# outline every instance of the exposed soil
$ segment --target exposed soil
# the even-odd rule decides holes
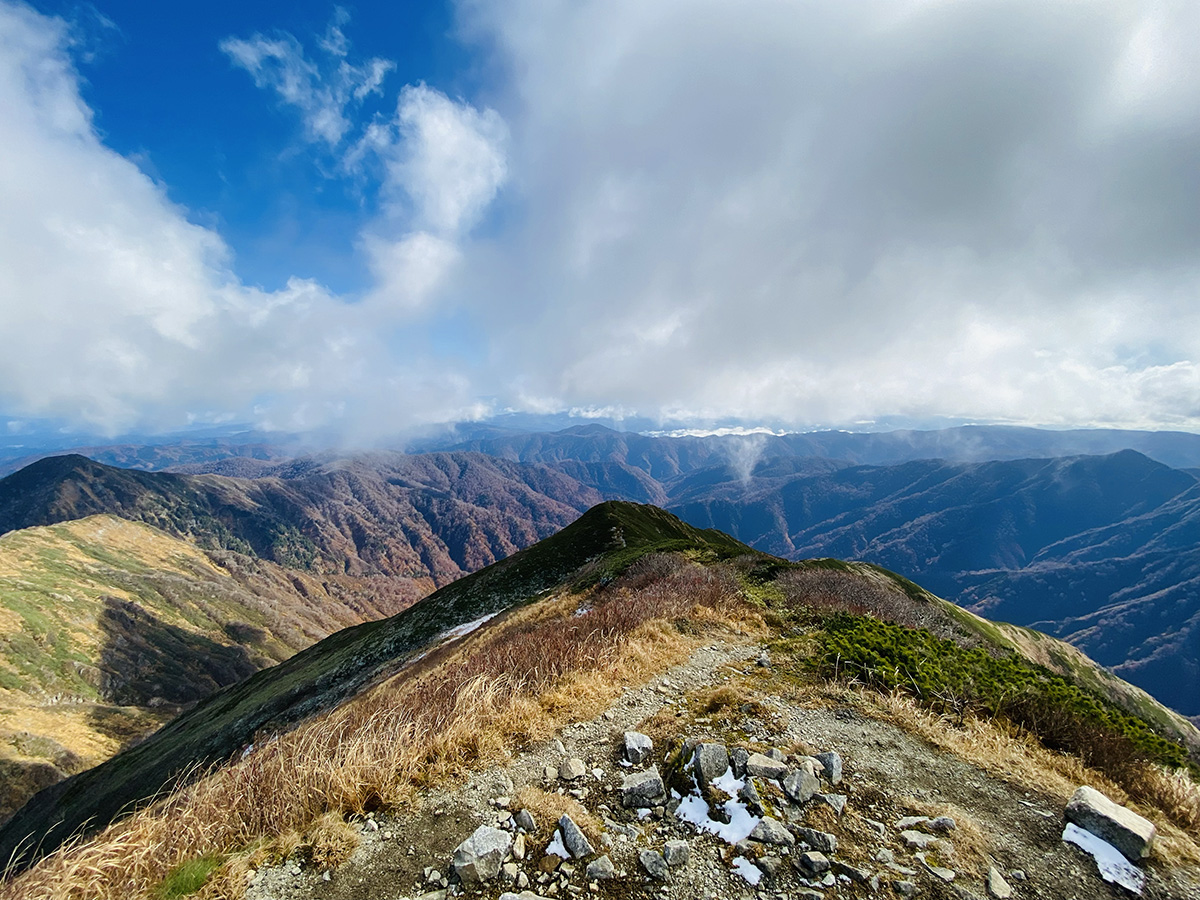
[[[691,900],[713,898],[898,897],[908,881],[922,898],[989,897],[984,878],[991,864],[1005,877],[1014,898],[1075,900],[1130,897],[1126,890],[1102,881],[1091,858],[1062,841],[1062,802],[1020,788],[889,724],[850,708],[822,704],[800,705],[764,690],[775,681],[753,676],[762,647],[729,641],[700,648],[684,663],[620,700],[597,718],[563,728],[557,740],[523,749],[505,765],[473,773],[465,782],[429,792],[411,809],[356,822],[362,841],[350,860],[331,870],[314,869],[297,860],[260,870],[249,883],[248,900],[392,900],[445,897],[443,886],[425,875],[429,866],[446,876],[455,847],[482,824],[497,824],[519,809],[514,793],[533,787],[550,792],[564,805],[573,790],[598,825],[606,819],[635,832],[605,824],[591,835],[598,853],[609,854],[618,877],[590,882],[584,876],[587,858],[573,863],[574,872],[564,879],[562,868],[538,884],[555,823],[541,815],[520,866],[536,896],[613,898],[650,897]],[[837,835],[837,859],[879,879],[861,884],[842,876],[829,884],[803,881],[782,850],[779,874],[753,887],[730,867],[740,851],[668,813],[641,818],[621,806],[620,741],[625,730],[640,730],[655,738],[654,760],[663,768],[663,754],[672,739],[696,738],[761,750],[776,747],[789,754],[837,750],[844,762],[844,781],[824,789],[848,796],[841,817],[819,800],[795,809],[776,797],[781,819]],[[955,873],[951,883],[935,875],[901,840],[897,819],[915,812],[948,810],[958,821],[958,829],[942,836],[927,860]],[[1174,900],[1200,896],[1200,871],[1175,869],[1153,856],[1145,865],[1147,899]],[[638,850],[661,850],[667,839],[688,839],[691,862],[672,868],[665,882],[651,880],[638,862]],[[572,784],[546,775],[566,757],[583,759],[590,773]],[[481,889],[449,885],[468,897],[492,898],[520,888],[500,878]],[[739,700],[731,707],[706,708],[714,688],[728,683]]]

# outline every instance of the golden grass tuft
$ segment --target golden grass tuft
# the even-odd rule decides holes
[[[547,844],[562,815],[569,815],[594,844],[598,845],[601,831],[601,823],[577,800],[571,796],[546,791],[534,785],[528,785],[518,790],[515,794],[511,805],[513,809],[527,809],[534,817],[538,834]]]
[[[738,634],[761,628],[761,619],[742,602],[733,576],[681,561],[671,573],[629,589],[617,585],[519,610],[475,632],[421,674],[406,671],[286,734],[262,737],[254,751],[86,840],[73,842],[0,887],[0,900],[133,900],[147,897],[172,867],[189,858],[216,853],[229,859],[204,889],[206,898],[238,898],[244,892],[246,873],[269,855],[314,854],[329,862],[350,848],[343,817],[403,803],[423,788],[472,767],[505,757],[513,748],[547,736],[568,720],[593,716],[629,687],[687,657],[701,636],[719,628]],[[585,831],[596,824],[578,810]]]

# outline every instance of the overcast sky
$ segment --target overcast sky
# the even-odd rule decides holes
[[[343,8],[312,2],[157,4],[127,1],[0,3],[0,417],[48,417],[107,432],[234,421],[292,430],[328,427],[356,439],[511,409],[604,411],[683,423],[737,420],[798,427],[848,426],[893,419],[1200,429],[1200,3],[941,0],[743,2],[692,0],[468,0],[452,5],[366,1]]]

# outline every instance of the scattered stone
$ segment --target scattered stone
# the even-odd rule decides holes
[[[839,817],[844,813],[848,800],[847,795],[818,793],[815,798],[829,805]]]
[[[893,881],[893,887],[898,894],[905,897],[914,897],[918,890],[917,885],[913,882],[905,880]]]
[[[662,852],[665,861],[669,867],[674,867],[686,865],[690,860],[690,845],[688,841],[684,840],[672,840],[667,841]]]
[[[503,864],[501,872],[502,876],[507,882],[511,883],[515,882],[519,873],[519,866],[514,861]]]
[[[1015,869],[1010,872],[1010,877],[1015,881],[1022,882],[1027,879],[1026,873],[1020,869]]]
[[[794,832],[796,839],[810,848],[828,854],[833,854],[837,852],[838,841],[835,835],[806,827],[795,827]]]
[[[552,748],[556,754],[565,756],[566,752],[566,749],[561,740],[556,737],[551,743]]]
[[[986,878],[986,885],[988,894],[998,900],[1008,900],[1012,895],[1012,890],[998,869],[994,866],[990,866]]]
[[[787,774],[787,766],[760,753],[755,753],[748,756],[744,769],[747,775],[759,777],[770,780],[776,780],[783,779]]]
[[[769,668],[771,665],[769,654],[764,651],[758,658],[756,662],[757,667]]]
[[[808,888],[802,888],[791,895],[799,900],[824,900],[824,896],[821,892]]]
[[[885,865],[892,865],[895,861],[893,850],[885,847],[878,850],[874,856],[875,861]]]
[[[647,849],[639,852],[639,862],[644,870],[653,878],[666,881],[668,874],[668,866],[662,854],[657,851]]]
[[[595,851],[582,830],[566,813],[559,818],[558,824],[563,838],[563,843],[574,859],[578,859],[593,855]]]
[[[653,745],[651,738],[644,734],[634,731],[625,731],[624,736],[624,758],[632,764],[639,765],[646,761],[652,753]]]
[[[948,868],[931,864],[922,858],[921,862],[930,873],[943,881],[948,883],[953,881],[957,874],[952,870]]]
[[[821,763],[824,769],[827,779],[831,784],[836,785],[840,783],[842,779],[842,759],[839,753],[835,751],[830,751],[817,754],[815,758]]]
[[[454,852],[452,865],[460,880],[466,883],[486,882],[496,877],[511,847],[512,837],[509,833],[486,825],[480,825],[473,834],[459,845]]]
[[[743,748],[737,748],[730,754],[730,761],[732,770],[735,777],[739,779],[744,778],[746,774],[746,765],[749,758],[749,753]]]
[[[782,846],[793,846],[797,840],[784,825],[770,816],[764,816],[749,834],[750,839],[764,843]]]
[[[901,830],[910,829],[918,825],[922,825],[930,821],[929,817],[925,816],[909,816],[898,819],[896,823],[896,827]]]
[[[1149,855],[1156,833],[1155,826],[1143,817],[1112,801],[1102,793],[1090,787],[1082,786],[1073,795],[1066,808],[1067,820],[1090,832],[1115,847],[1131,862],[1135,862]]]
[[[705,743],[697,744],[693,760],[693,771],[702,790],[709,787],[711,783],[729,770],[729,759],[727,749],[722,743]]]
[[[543,768],[543,776],[545,781],[552,781],[557,779],[558,775],[558,767],[548,765]]]
[[[526,833],[533,833],[536,829],[536,823],[534,818],[528,810],[523,808],[514,817],[515,825],[522,831]]]
[[[770,855],[760,857],[756,861],[756,865],[772,880],[777,878],[783,866],[783,861],[781,857]]]
[[[523,860],[526,852],[526,839],[524,833],[518,833],[514,839],[511,852],[513,857],[518,860]]]
[[[771,748],[767,751],[766,756],[771,759],[778,762],[786,762],[786,754],[781,750],[777,748]]]
[[[939,840],[937,837],[921,832],[909,829],[901,832],[900,837],[910,849],[923,850],[928,848]]]
[[[654,805],[654,801],[664,796],[665,788],[660,774],[656,766],[652,766],[650,769],[624,776],[622,787],[622,803],[625,808],[648,808]]]
[[[509,892],[505,892],[500,895],[499,900],[548,900],[550,899],[526,890],[524,890],[519,893]]]
[[[827,855],[818,851],[806,851],[793,857],[793,862],[796,868],[807,877],[815,878],[829,871],[831,865]]]
[[[582,760],[575,757],[571,757],[563,760],[558,769],[558,777],[563,780],[568,781],[573,781],[577,780],[585,775],[587,771],[586,766]]]
[[[871,873],[853,866],[839,860],[831,860],[831,868],[834,874],[847,877],[853,882],[858,884],[865,885],[869,884],[871,879]]]
[[[929,821],[928,828],[935,833],[947,834],[956,830],[957,826],[955,821],[952,817],[946,816],[939,816]]]
[[[752,777],[746,775],[743,785],[738,794],[738,799],[743,802],[750,813],[755,816],[763,816],[765,812],[757,787]]]
[[[589,881],[610,879],[615,876],[615,867],[607,854],[605,854],[590,862],[587,867],[585,872],[586,876]]]
[[[790,800],[797,804],[802,804],[808,802],[820,788],[820,782],[809,764],[790,771],[784,779],[782,785],[785,793]]]

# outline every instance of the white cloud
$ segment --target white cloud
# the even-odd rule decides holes
[[[890,416],[943,416],[1063,424],[1149,424],[1196,428],[1200,322],[1193,291],[1200,272],[1200,69],[1186,50],[1200,39],[1195,5],[1046,2],[754,3],[612,0],[553,4],[510,0],[462,4],[465,31],[495,55],[494,69],[512,78],[492,95],[512,133],[510,227],[462,261],[477,313],[498,348],[493,383],[516,371],[512,389],[564,407],[618,404],[644,413],[833,424]]]
[[[293,107],[300,113],[307,138],[336,148],[353,126],[346,112],[373,93],[380,93],[385,76],[396,67],[392,61],[374,58],[360,65],[351,65],[346,59],[350,44],[339,27],[349,20],[346,11],[338,7],[333,21],[319,44],[328,60],[313,61],[307,57],[301,44],[289,33],[267,38],[258,33],[249,39],[229,37],[220,42],[220,48],[234,64],[248,72],[258,87],[274,90],[283,104]]]
[[[266,292],[242,285],[231,268],[231,253],[217,233],[192,223],[136,165],[105,147],[97,135],[68,54],[69,39],[63,22],[40,16],[27,7],[0,3],[0,317],[5,346],[0,356],[0,406],[15,415],[55,417],[101,429],[178,426],[188,422],[255,416],[261,423],[310,428],[341,421],[387,423],[396,429],[474,407],[462,377],[447,377],[423,349],[420,333],[396,335],[390,311],[363,303],[346,303],[317,283],[293,278],[282,291]],[[410,245],[414,273],[436,267],[436,251]]]

